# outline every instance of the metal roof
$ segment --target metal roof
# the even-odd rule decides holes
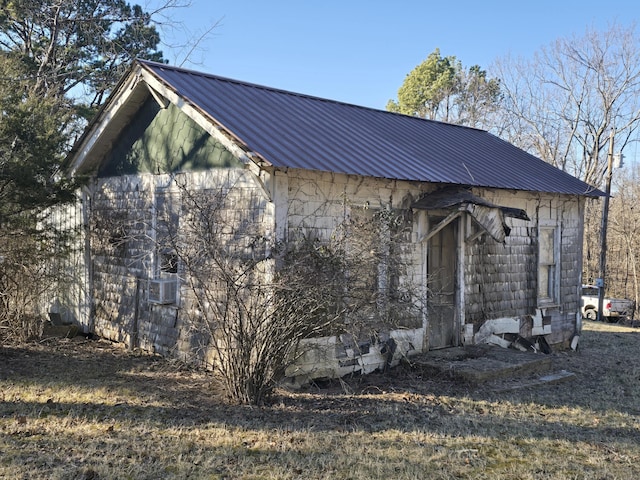
[[[140,64],[180,97],[194,106],[235,137],[247,150],[255,153],[275,167],[315,170],[402,180],[592,196],[601,196],[602,192],[486,131],[373,109],[267,87],[147,61],[138,60]]]

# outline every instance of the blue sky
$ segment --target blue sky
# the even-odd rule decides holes
[[[170,63],[240,80],[375,108],[383,109],[389,99],[394,98],[406,75],[437,47],[444,56],[456,56],[466,68],[476,64],[487,69],[493,61],[508,54],[528,58],[536,51],[559,38],[583,34],[588,26],[603,30],[615,22],[627,27],[640,18],[640,4],[635,0],[594,1],[590,0],[525,0],[447,1],[415,0],[325,0],[321,1],[263,0],[191,0],[193,6],[173,11],[171,20],[179,22],[195,36],[215,24],[219,24],[197,51],[191,53],[189,62],[183,63],[187,51],[177,46],[185,41],[183,30],[177,28],[163,36],[173,47],[164,46],[163,50]],[[147,11],[159,1],[148,0]]]

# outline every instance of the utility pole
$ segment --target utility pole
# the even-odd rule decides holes
[[[605,189],[605,194],[602,217],[600,236],[600,250],[599,277],[596,282],[598,287],[598,304],[597,317],[598,321],[603,321],[603,304],[605,288],[606,264],[607,242],[607,233],[608,215],[613,165],[614,137],[614,130],[610,132],[609,151],[607,161],[607,167]]]

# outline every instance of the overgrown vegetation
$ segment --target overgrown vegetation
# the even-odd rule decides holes
[[[122,0],[95,0],[79,2],[66,2],[39,0],[0,1],[0,341],[19,340],[39,332],[42,321],[41,312],[47,308],[38,302],[48,290],[66,283],[63,257],[67,252],[68,236],[73,234],[51,216],[53,207],[65,206],[74,201],[74,195],[83,179],[68,179],[63,168],[64,158],[82,129],[91,118],[133,59],[139,57],[162,61],[162,53],[157,49],[160,38],[151,14]],[[154,13],[161,14],[183,5],[178,1],[171,0],[158,6]]]
[[[390,101],[387,110],[483,128],[597,188],[604,189],[609,150],[613,141],[614,154],[620,152],[627,156],[625,171],[615,170],[613,175],[614,185],[607,235],[610,244],[605,282],[607,295],[630,298],[640,305],[640,279],[635,265],[640,251],[639,237],[635,232],[637,171],[637,164],[633,166],[640,124],[640,52],[636,25],[615,23],[602,30],[587,26],[583,32],[560,37],[528,58],[514,58],[507,56],[497,59],[486,71],[477,66],[465,70],[455,56],[442,56],[438,48],[406,76],[398,92],[398,102]],[[599,275],[599,259],[602,206],[593,201],[585,207],[584,281],[594,282]]]
[[[74,137],[104,99],[132,58],[139,54],[161,61],[162,55],[154,50],[160,39],[147,14],[140,7],[118,0],[79,2],[20,1],[3,2],[0,11],[0,341],[19,340],[39,333],[47,306],[39,304],[45,293],[66,282],[65,271],[52,266],[62,264],[71,231],[65,231],[52,215],[52,208],[72,203],[81,179],[67,179],[62,164]]]
[[[66,236],[73,232],[62,232],[51,220],[49,207],[73,202],[76,181],[64,178],[60,171],[60,163],[64,150],[64,134],[63,127],[69,112],[65,105],[41,98],[29,90],[30,81],[26,79],[28,68],[24,63],[11,56],[6,56],[0,52],[0,314],[0,343],[11,339],[20,341],[29,336],[40,333],[41,319],[38,314],[38,301],[57,279],[47,264],[57,255],[62,255]]]
[[[158,251],[174,252],[179,260],[177,272],[188,286],[188,295],[182,300],[204,359],[219,375],[230,400],[239,403],[261,404],[283,378],[287,369],[315,346],[302,343],[305,339],[345,334],[357,341],[374,337],[377,342],[397,325],[421,324],[419,289],[407,282],[398,284],[398,270],[406,267],[402,254],[396,251],[405,225],[403,216],[391,211],[353,211],[328,239],[317,236],[312,229],[301,229],[291,233],[288,241],[274,243],[267,235],[256,211],[252,215],[253,221],[235,214],[244,205],[260,206],[260,198],[247,189],[235,188],[194,192],[182,187],[171,203],[180,203],[180,222],[166,222],[163,232],[156,237]]]
[[[486,385],[476,387],[399,368],[385,374],[352,377],[294,392],[277,389],[269,404],[259,407],[226,405],[211,391],[213,376],[169,360],[128,351],[107,341],[53,340],[0,349],[0,477],[20,479],[117,478],[198,478],[229,479],[252,478],[306,479],[350,478],[517,479],[566,478],[597,479],[637,478],[640,474],[640,386],[635,358],[640,345],[639,331],[622,326],[586,322],[578,353],[552,353],[555,369],[568,369],[577,375],[571,383],[499,392]]]

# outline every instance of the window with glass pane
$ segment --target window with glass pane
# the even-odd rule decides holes
[[[538,295],[540,300],[544,302],[550,302],[555,301],[557,297],[556,278],[556,232],[555,228],[541,228],[539,234],[539,264],[538,287]]]

